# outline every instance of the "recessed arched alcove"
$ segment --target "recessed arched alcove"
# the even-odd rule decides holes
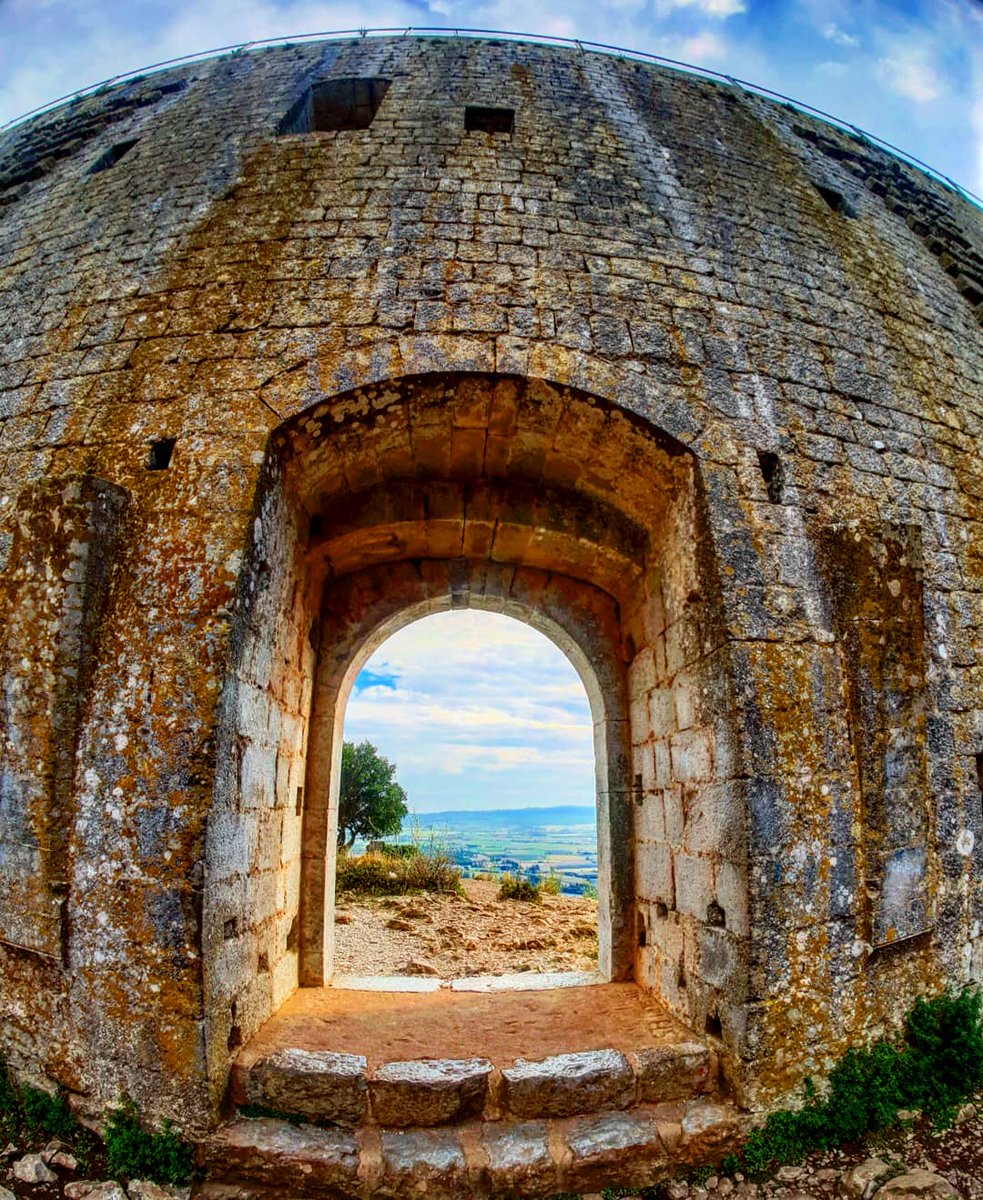
[[[217,1084],[230,1054],[297,988],[331,981],[336,804],[345,702],[362,663],[396,628],[429,612],[470,606],[507,613],[541,630],[566,653],[585,683],[593,714],[599,839],[599,967],[608,980],[636,979],[700,1032],[717,1030],[739,1052],[748,920],[741,809],[728,803],[725,782],[732,771],[727,671],[711,550],[703,522],[696,459],[683,446],[605,401],[542,381],[471,375],[434,375],[375,385],[324,403],[286,423],[270,441],[247,560],[243,563],[232,664],[223,697],[215,801],[209,822],[204,924],[209,1056]],[[683,810],[698,817],[684,845]]]

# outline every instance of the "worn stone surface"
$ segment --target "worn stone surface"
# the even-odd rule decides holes
[[[115,1181],[105,1181],[99,1182],[87,1181],[74,1184],[70,1183],[65,1186],[64,1193],[67,1200],[127,1200],[127,1191],[122,1185]]]
[[[295,1113],[317,1119],[343,1123],[357,1123],[363,1119],[367,1110],[367,1063],[364,1057],[351,1054],[284,1048],[261,1060],[250,1071],[246,1089],[247,1098],[283,1112]]]
[[[369,1085],[373,1118],[382,1126],[437,1125],[481,1114],[484,1107],[492,1065],[487,1059],[478,1058],[467,1060],[428,1060],[387,1063],[374,1072]]]
[[[692,1042],[660,1047],[652,1047],[630,1053],[628,1057],[636,1077],[638,1100],[644,1103],[657,1103],[690,1097],[712,1089],[710,1070],[711,1063],[709,1049],[699,1043]]]
[[[529,1122],[511,1123],[487,1122],[481,1131],[481,1145],[488,1162],[483,1181],[485,1190],[493,1195],[525,1192],[550,1194],[559,1190],[557,1168],[549,1149],[548,1125],[544,1122]]]
[[[567,1116],[600,1109],[626,1107],[634,1098],[634,1080],[628,1060],[618,1051],[602,1050],[552,1056],[538,1062],[519,1060],[511,1067],[503,1069],[503,1101],[508,1112],[517,1117]]]
[[[897,1176],[880,1186],[873,1195],[883,1200],[916,1200],[921,1197],[925,1200],[958,1200],[959,1192],[945,1177],[937,1173],[920,1168],[916,1169]]]
[[[693,1031],[717,1036],[724,1073],[742,1101],[765,1103],[822,1074],[848,1044],[896,1024],[917,993],[983,976],[983,850],[977,757],[982,753],[983,517],[979,436],[981,214],[957,194],[850,133],[727,85],[600,54],[480,39],[403,37],[304,44],[181,66],[62,106],[0,136],[0,862],[0,1047],[17,1074],[82,1095],[96,1114],[126,1092],[149,1117],[200,1130],[217,1118],[233,1056],[297,986],[331,974],[331,768],[338,699],[359,651],[407,616],[453,605],[491,606],[539,625],[581,663],[596,715],[602,970],[653,989]],[[290,121],[313,81],[371,76],[391,83],[368,129],[306,134]],[[515,109],[513,134],[466,132],[462,106],[483,101]]]
[[[467,1193],[468,1176],[465,1155],[457,1133],[452,1131],[437,1131],[411,1130],[404,1132],[383,1132],[381,1137],[382,1181],[380,1194],[396,1197],[456,1197]]]
[[[881,1159],[876,1157],[867,1159],[844,1172],[839,1181],[839,1189],[842,1194],[855,1200],[866,1200],[891,1173],[891,1167]]]
[[[565,1188],[576,1192],[605,1187],[631,1187],[654,1184],[663,1176],[668,1160],[666,1149],[661,1140],[656,1121],[648,1114],[641,1116],[634,1113],[610,1113],[576,1120],[565,1133],[571,1160],[564,1167]]]
[[[57,1181],[57,1175],[46,1164],[41,1154],[28,1154],[14,1162],[12,1168],[12,1174],[19,1181],[30,1184],[40,1184],[51,1183]]]
[[[358,1151],[353,1135],[345,1131],[293,1125],[281,1121],[265,1119],[243,1120],[222,1127],[208,1139],[203,1148],[205,1165],[222,1177],[239,1175],[285,1189],[294,1188],[302,1195],[309,1189],[340,1187],[354,1178],[358,1167]]]
[[[131,1180],[127,1186],[127,1193],[131,1200],[189,1200],[192,1188],[157,1184],[151,1181]]]

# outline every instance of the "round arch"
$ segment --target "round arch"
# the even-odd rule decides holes
[[[588,584],[526,568],[491,569],[466,560],[432,561],[396,567],[372,567],[326,585],[322,611],[321,644],[324,649],[317,662],[307,765],[300,917],[300,983],[315,987],[330,980],[333,951],[334,872],[340,762],[345,712],[350,691],[364,662],[395,630],[433,612],[469,607],[502,612],[536,628],[556,644],[576,668],[588,694],[594,726],[595,786],[598,828],[599,970],[608,979],[624,979],[632,974],[634,944],[632,830],[625,666],[617,608],[610,596]]]

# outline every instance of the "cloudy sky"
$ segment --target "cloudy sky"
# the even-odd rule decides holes
[[[456,809],[503,808],[594,803],[592,724],[585,690],[571,663],[546,637],[510,616],[464,609],[427,617],[397,632],[371,657],[359,677],[346,714],[345,738],[370,741],[399,768],[397,777],[408,793],[411,810],[421,813]]]
[[[73,89],[167,58],[247,40],[366,26],[470,26],[534,32],[604,41],[678,58],[765,85],[844,117],[929,162],[961,184],[983,194],[983,0],[541,0],[533,7],[524,0],[328,0],[0,0],[0,123]]]

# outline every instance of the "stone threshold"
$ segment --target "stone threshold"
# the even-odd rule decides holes
[[[693,1099],[565,1118],[471,1122],[454,1127],[397,1130],[368,1126],[350,1129],[295,1125],[269,1118],[239,1119],[219,1129],[200,1148],[207,1179],[194,1193],[203,1200],[249,1200],[270,1197],[331,1196],[367,1200],[371,1197],[452,1199],[467,1196],[547,1197],[562,1192],[590,1192],[613,1186],[636,1187],[655,1183],[720,1158],[738,1147],[747,1132],[748,1118],[727,1104]]]
[[[606,983],[606,977],[598,972],[575,971],[538,973],[526,972],[497,975],[474,976],[449,979],[415,976],[356,976],[336,975],[329,986],[336,991],[354,991],[428,993],[443,990],[463,992],[532,991],[576,987],[594,986]]]

